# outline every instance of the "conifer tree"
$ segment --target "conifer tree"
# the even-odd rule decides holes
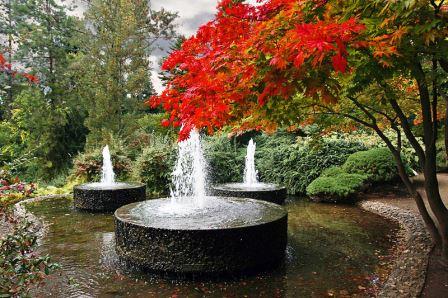
[[[89,113],[86,124],[90,132],[88,138],[88,145],[94,145],[100,142],[106,142],[110,135],[120,135],[126,133],[128,116],[141,112],[143,105],[143,99],[153,92],[150,80],[150,72],[151,66],[149,60],[150,53],[160,38],[169,39],[175,35],[173,22],[177,15],[163,10],[155,11],[150,8],[146,0],[94,0],[85,15],[87,32],[87,45],[83,64],[90,83],[86,86],[86,93],[90,93],[85,104]]]

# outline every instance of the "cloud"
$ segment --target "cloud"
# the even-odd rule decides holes
[[[188,37],[194,34],[199,26],[208,21],[213,17],[216,11],[216,6],[218,1],[208,0],[191,0],[187,1],[183,0],[154,0],[151,2],[154,9],[158,9],[163,8],[170,11],[178,12],[179,16],[177,23],[179,25],[178,29],[179,33],[184,35]]]
[[[163,8],[170,11],[177,12],[179,17],[176,23],[178,26],[177,30],[179,34],[189,37],[194,34],[201,25],[211,20],[216,12],[216,6],[219,1],[201,0],[192,0],[188,1],[182,0],[154,0],[151,2],[153,8],[157,10]],[[158,77],[160,59],[167,55],[167,51],[169,48],[170,44],[165,41],[161,41],[158,45],[162,47],[162,51],[158,50],[154,51],[151,58],[153,69],[151,78],[155,91],[159,94],[163,89],[162,84]]]

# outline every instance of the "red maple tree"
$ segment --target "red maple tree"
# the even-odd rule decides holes
[[[274,123],[256,115],[261,113],[260,106],[264,106],[271,98],[288,100],[294,93],[303,92],[308,96],[320,96],[324,103],[331,103],[336,101],[337,86],[326,80],[332,73],[346,73],[349,69],[348,57],[350,48],[373,48],[382,59],[394,54],[395,50],[388,36],[382,36],[370,41],[363,36],[364,26],[355,18],[345,19],[332,14],[331,7],[325,5],[327,1],[307,0],[275,0],[265,1],[256,6],[233,0],[223,0],[217,5],[218,12],[213,20],[200,27],[196,35],[185,41],[180,49],[172,53],[165,61],[161,68],[173,74],[164,91],[158,96],[151,97],[149,102],[152,107],[162,106],[169,113],[169,119],[163,120],[163,125],[182,126],[179,139],[186,139],[192,127],[207,128],[210,133],[228,123],[242,130],[252,128],[259,129],[276,127]]]

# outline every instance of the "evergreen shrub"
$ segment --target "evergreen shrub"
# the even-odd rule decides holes
[[[375,148],[365,151],[357,152],[349,156],[347,160],[343,166],[343,170],[348,173],[355,174],[363,174],[368,175],[369,180],[372,182],[390,182],[398,177],[398,170],[392,154],[387,148]]]

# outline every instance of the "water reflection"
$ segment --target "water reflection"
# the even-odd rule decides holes
[[[49,233],[43,240],[41,251],[49,254],[62,265],[62,269],[48,279],[46,284],[32,293],[33,297],[99,297],[168,297],[175,295],[182,297],[242,297],[246,295],[250,297],[299,297],[319,296],[331,294],[341,297],[357,294],[362,296],[371,295],[372,283],[387,272],[388,257],[397,228],[396,224],[352,206],[341,206],[309,203],[303,200],[290,201],[285,205],[289,212],[288,237],[288,245],[284,264],[272,272],[218,281],[180,281],[166,280],[159,277],[124,272],[119,265],[114,249],[114,226],[112,214],[93,214],[77,211],[72,208],[72,201],[65,199],[53,199],[30,205],[28,209],[50,223]]]

